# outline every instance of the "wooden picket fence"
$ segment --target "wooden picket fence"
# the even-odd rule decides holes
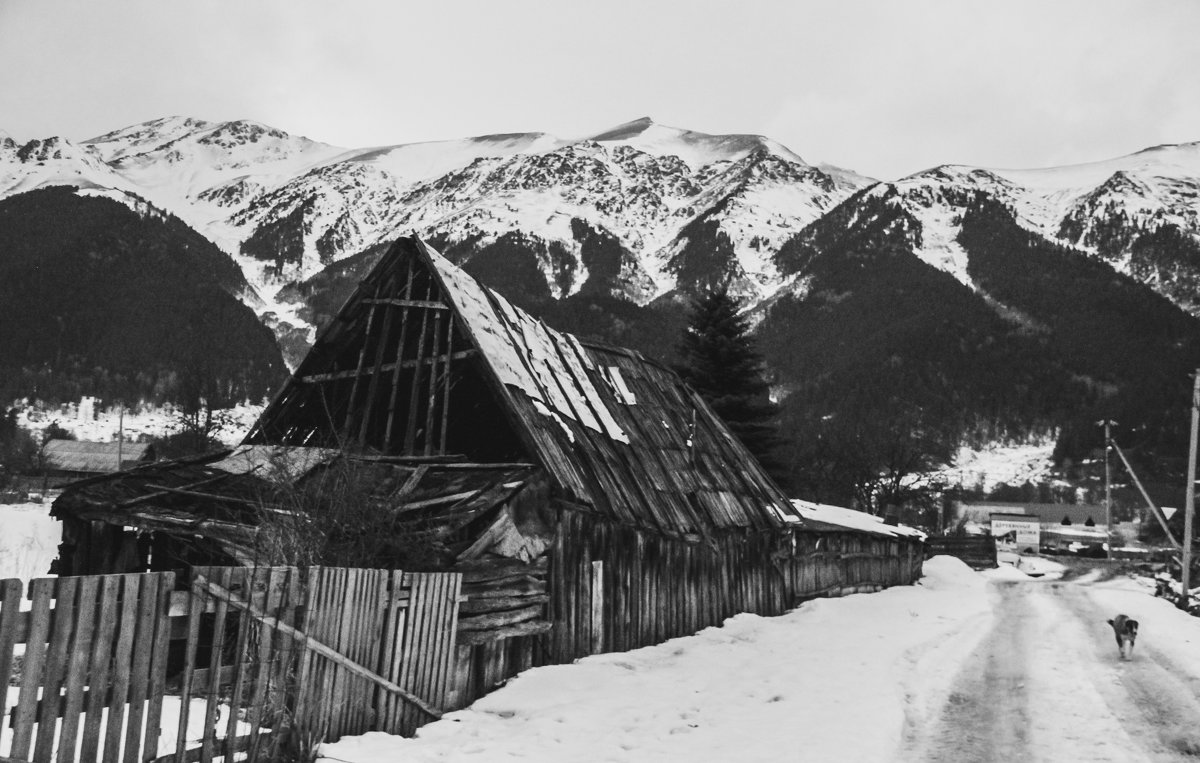
[[[461,578],[458,574],[349,569],[276,567],[272,568],[194,568],[182,591],[172,572],[33,580],[28,589],[28,608],[22,609],[23,587],[19,580],[0,580],[0,686],[9,689],[0,730],[0,759],[41,762],[90,761],[199,761],[274,758],[285,744],[298,748],[370,730],[407,734],[442,713],[450,691]],[[25,644],[24,659],[13,663],[17,644]],[[19,680],[12,682],[14,665],[19,665]]]

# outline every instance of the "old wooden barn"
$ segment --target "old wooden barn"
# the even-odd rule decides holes
[[[919,534],[803,516],[699,397],[666,366],[628,350],[589,343],[547,327],[475,281],[416,237],[399,239],[357,289],[236,451],[197,461],[154,465],[80,485],[64,494],[54,507],[65,528],[60,575],[171,568],[186,564],[254,563],[276,546],[271,516],[293,516],[291,497],[333,474],[352,482],[378,521],[371,532],[400,540],[374,544],[360,565],[463,572],[456,680],[464,703],[529,665],[564,662],[596,652],[631,649],[700,630],[741,612],[778,614],[808,598],[910,583],[920,575],[923,542]]]

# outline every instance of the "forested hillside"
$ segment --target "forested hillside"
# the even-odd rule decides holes
[[[1021,318],[1025,336],[1059,361],[1072,383],[1053,392],[1061,397],[1053,402],[1063,429],[1058,448],[1059,457],[1076,457],[1102,442],[1096,421],[1106,418],[1119,421],[1123,444],[1160,454],[1181,456],[1187,450],[1191,373],[1200,361],[1200,322],[1142,283],[1113,271],[1107,264],[1069,248],[1058,246],[1019,227],[1005,208],[982,197],[966,212],[959,241],[970,255],[969,273],[983,292]]]
[[[237,265],[209,241],[170,215],[146,205],[136,211],[109,198],[78,195],[72,187],[53,187],[17,195],[0,201],[0,400],[26,396],[52,401],[73,400],[84,394],[109,400],[179,402],[200,396],[217,403],[263,398],[280,381],[286,369],[272,333],[237,296],[248,288]]]
[[[1200,323],[1144,285],[1081,253],[1052,243],[1019,227],[1004,207],[982,195],[970,202],[958,242],[969,255],[970,286],[918,259],[911,251],[921,235],[920,224],[883,196],[853,199],[780,249],[780,259],[802,285],[766,308],[758,335],[769,364],[787,393],[783,415],[797,489],[825,500],[846,501],[845,486],[860,483],[879,468],[913,472],[951,455],[958,444],[1020,438],[1032,432],[1061,430],[1058,457],[1078,461],[1101,445],[1100,418],[1117,419],[1121,440],[1157,461],[1186,451],[1188,372],[1200,357]]]

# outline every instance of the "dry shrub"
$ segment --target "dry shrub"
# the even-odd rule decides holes
[[[437,567],[445,551],[432,528],[421,528],[417,523],[400,521],[390,496],[380,489],[385,465],[358,460],[343,455],[295,480],[291,478],[286,464],[276,464],[266,476],[271,487],[258,500],[260,526],[258,544],[259,562],[272,565],[370,567],[417,569]]]

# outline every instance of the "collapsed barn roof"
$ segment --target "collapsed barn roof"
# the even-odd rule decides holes
[[[531,461],[545,469],[553,494],[561,501],[626,524],[676,537],[734,528],[767,529],[802,524],[804,520],[752,456],[704,402],[673,371],[632,351],[587,343],[546,326],[461,271],[418,238],[399,238],[355,291],[248,435],[246,443],[354,449],[363,453],[414,458],[457,454],[472,462]]]
[[[537,490],[539,469],[527,463],[475,464],[443,459],[412,461],[355,457],[330,449],[245,445],[201,458],[157,463],[75,484],[54,502],[52,515],[168,535],[203,552],[247,564],[271,560],[278,532],[289,525],[281,517],[306,524],[315,507],[328,511],[340,490],[356,491],[345,498],[358,513],[347,523],[320,520],[313,526],[325,533],[343,530],[347,536],[375,529],[392,538],[419,539],[425,563],[434,567],[473,559],[497,549],[512,558],[529,558],[531,550],[511,546],[539,533],[504,533],[505,529],[518,522],[527,525],[537,517],[513,516],[511,499],[518,493]],[[388,538],[373,539],[377,557],[403,558],[397,550],[385,548]],[[476,522],[476,532],[461,532]]]

